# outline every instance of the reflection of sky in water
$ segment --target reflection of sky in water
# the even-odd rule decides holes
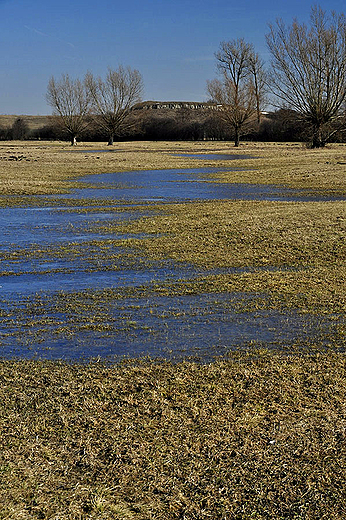
[[[231,181],[233,171],[242,171],[242,169],[199,168],[193,169],[148,170],[90,175],[78,180],[94,185],[94,188],[76,189],[67,198],[86,198],[143,201],[178,201],[239,199],[244,200],[288,200],[292,201],[315,200],[330,200],[330,197],[307,196],[303,190],[296,190],[274,185],[243,183],[227,183],[215,182],[207,175],[222,172],[228,173]]]
[[[173,281],[182,278],[194,278],[208,273],[208,271],[198,270],[189,265],[178,265],[172,261],[156,263],[152,262],[146,264],[144,258],[138,268],[126,266],[126,260],[119,260],[120,265],[118,269],[115,261],[108,271],[103,263],[99,268],[89,269],[88,265],[83,264],[83,259],[79,263],[63,259],[59,262],[55,262],[55,267],[50,267],[49,262],[44,262],[37,266],[34,262],[19,264],[24,272],[19,275],[8,275],[0,277],[0,284],[1,296],[15,300],[24,296],[31,295],[42,291],[47,293],[62,290],[71,292],[91,288],[117,288],[141,285],[156,282]],[[40,273],[43,269],[57,269],[61,268],[62,272],[52,272]]]
[[[89,230],[97,223],[117,223],[144,215],[128,205],[120,212],[95,208],[88,213],[71,208],[55,207],[26,208],[0,208],[0,254],[18,250],[18,255],[1,261],[0,274],[0,332],[4,335],[18,328],[17,339],[10,337],[0,343],[2,356],[13,355],[17,344],[20,355],[29,355],[23,345],[30,346],[30,330],[23,333],[20,322],[7,320],[6,316],[25,298],[32,298],[35,293],[53,295],[61,290],[71,292],[86,289],[119,288],[205,276],[211,272],[168,260],[153,262],[136,254],[128,256],[129,251],[111,243],[107,252],[97,250],[99,239],[123,238],[119,235],[101,234]],[[106,334],[82,332],[70,339],[54,339],[48,324],[38,352],[45,357],[55,358],[59,357],[74,358],[85,356],[146,353],[171,355],[169,351],[191,354],[201,351],[204,356],[223,352],[223,348],[232,348],[253,340],[272,343],[278,340],[288,343],[313,338],[334,325],[328,319],[267,311],[242,314],[237,313],[225,302],[230,295],[194,295],[196,296],[170,298],[156,297],[151,301],[131,300],[112,303],[114,326]],[[322,200],[317,198],[297,197],[297,193],[285,188],[264,185],[215,183],[208,178],[208,174],[223,170],[212,168],[197,169],[153,170],[103,174],[85,177],[81,181],[95,185],[96,189],[88,188],[75,190],[69,195],[64,194],[61,198],[124,199],[131,201],[157,200],[168,201],[230,199],[261,200]],[[60,257],[43,253],[39,258],[27,257],[24,252],[62,245],[66,252]],[[78,256],[68,255],[71,248],[77,248]],[[89,240],[95,240],[91,257]],[[124,319],[134,323],[124,328]],[[131,309],[132,304],[138,305],[135,314]],[[233,170],[226,169],[231,179]],[[63,316],[67,322],[72,316]]]
[[[0,208],[0,250],[7,250],[10,246],[21,247],[28,246],[32,244],[41,244],[58,243],[72,241],[90,240],[96,238],[101,238],[99,234],[93,234],[88,231],[91,223],[109,221],[113,222],[128,220],[136,216],[135,211],[131,212],[96,212],[91,211],[86,213],[70,210],[66,211],[66,208],[42,207],[38,208]],[[111,239],[111,234],[106,236]]]
[[[167,201],[234,199],[264,199],[273,200],[281,197],[283,192],[289,197],[291,190],[273,186],[249,184],[234,184],[213,182],[206,175],[224,170],[213,168],[199,168],[195,169],[149,170],[91,175],[79,180],[96,185],[94,189],[82,189],[76,190],[71,194],[71,198],[106,198],[124,200],[169,200]],[[231,171],[239,171],[240,169],[227,170],[231,176]],[[283,196],[283,201],[288,197]]]
[[[291,345],[298,340],[302,346],[312,341],[321,344],[326,344],[326,339],[338,324],[326,316],[301,315],[293,311],[288,314],[279,311],[265,310],[244,313],[237,311],[237,301],[251,299],[249,295],[204,294],[170,297],[152,296],[140,299],[122,299],[109,304],[105,318],[108,329],[104,332],[82,331],[72,337],[66,336],[55,340],[54,329],[48,329],[30,351],[24,348],[31,343],[28,337],[18,337],[16,341],[3,342],[2,354],[6,357],[19,352],[26,357],[38,356],[53,359],[61,358],[70,359],[86,358],[92,356],[135,356],[142,355],[163,356],[169,358],[196,355],[205,360],[211,360],[213,356],[224,355],[230,350],[247,346],[251,341],[262,342],[268,346]],[[55,315],[59,320],[68,321],[69,316]]]

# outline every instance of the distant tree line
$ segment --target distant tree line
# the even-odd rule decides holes
[[[48,84],[46,98],[53,111],[50,123],[43,128],[29,131],[21,119],[17,119],[10,129],[0,128],[0,139],[40,138],[45,139],[69,139],[73,146],[78,139],[98,141],[106,140],[110,146],[114,141],[124,139],[171,140],[234,140],[235,147],[239,145],[240,139],[295,141],[303,141],[315,148],[324,146],[328,141],[343,141],[345,137],[346,119],[346,16],[334,12],[329,15],[318,6],[311,8],[310,25],[301,24],[296,20],[288,27],[279,19],[269,26],[270,30],[266,37],[272,60],[268,69],[252,45],[241,38],[221,43],[219,49],[215,54],[218,76],[207,83],[207,91],[216,110],[193,110],[185,108],[170,110],[133,110],[141,99],[143,80],[139,71],[120,66],[116,69],[109,69],[105,77],[95,77],[88,71],[83,80],[71,78],[64,74],[58,79],[52,76]],[[268,114],[264,111],[269,104],[276,110]]]
[[[180,140],[185,141],[213,140],[232,141],[235,137],[231,127],[216,114],[212,111],[194,110],[186,108],[181,109],[135,110],[130,114],[129,119],[130,126],[116,137],[117,141],[128,140],[169,141]],[[293,141],[305,143],[309,141],[309,133],[298,113],[287,109],[279,109],[269,113],[262,113],[260,124],[247,127],[247,133],[242,138],[247,141]],[[69,140],[69,136],[54,118],[48,117],[48,124],[32,130],[24,120],[18,117],[11,127],[0,126],[0,140]],[[86,142],[107,142],[109,138],[108,133],[92,121],[80,134],[79,139]],[[339,121],[335,126],[335,131],[330,139],[334,142],[345,142],[346,138],[345,124],[341,125]]]
[[[31,132],[28,125],[22,118],[18,117],[14,122],[11,127],[6,127],[0,126],[0,140],[24,140],[28,138]]]

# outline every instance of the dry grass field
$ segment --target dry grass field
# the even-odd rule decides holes
[[[175,519],[342,520],[345,516],[345,426],[345,357],[337,354],[275,355],[260,352],[250,355],[234,355],[231,359],[204,365],[186,362],[175,365],[164,362],[124,363],[107,367],[100,362],[87,365],[72,365],[48,362],[4,362],[0,364],[1,397],[0,431],[0,518],[6,520],[30,519],[89,520]]]
[[[345,329],[341,329],[324,350],[313,344],[291,347],[287,350],[249,349],[205,365],[192,360],[176,363],[160,360],[125,361],[110,365],[98,360],[83,364],[43,361],[7,360],[0,361],[0,519],[99,520],[200,520],[343,520],[346,516],[346,440]],[[316,314],[346,315],[346,203],[341,200],[295,202],[226,200],[190,203],[150,205],[151,213],[116,228],[125,233],[152,233],[147,239],[128,238],[120,245],[143,252],[151,259],[169,258],[211,268],[227,268],[231,271],[173,285],[157,284],[158,294],[220,292],[257,294],[243,305]],[[106,150],[104,143],[82,143],[72,150],[66,143],[10,142],[0,144],[0,204],[5,207],[45,203],[37,195],[65,193],[72,188],[71,180],[87,174],[169,168],[220,167],[214,181],[274,184],[328,197],[346,195],[346,145],[331,145],[322,150],[309,150],[298,144],[244,143],[237,151],[227,142],[167,143],[117,143],[112,153],[81,153],[75,150]],[[63,295],[54,303],[60,312],[70,311],[78,320],[78,311],[101,317],[114,293],[100,290],[93,299],[89,294]],[[237,161],[193,160],[173,155],[182,153],[238,153],[258,157]],[[112,234],[112,224],[103,229]],[[240,171],[226,172],[232,166]]]
[[[69,188],[68,180],[82,175],[120,171],[191,167],[237,167],[243,171],[217,175],[220,181],[275,184],[296,188],[303,188],[312,193],[345,194],[346,158],[346,146],[342,144],[331,145],[322,150],[308,150],[302,144],[268,143],[244,143],[239,150],[235,150],[229,142],[123,142],[114,145],[114,153],[78,153],[82,150],[110,150],[104,143],[80,143],[75,149],[63,142],[10,142],[0,142],[0,164],[1,170],[0,195],[32,195],[63,192]],[[258,158],[238,161],[230,161],[195,160],[191,164],[191,159],[173,155],[184,153],[234,153],[247,154]]]

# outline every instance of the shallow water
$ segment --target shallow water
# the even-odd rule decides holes
[[[137,201],[180,202],[184,201],[237,199],[246,200],[298,201],[319,200],[330,200],[330,197],[323,197],[311,196],[302,190],[293,190],[282,186],[246,183],[223,183],[213,181],[208,175],[226,171],[232,180],[232,173],[241,169],[197,168],[193,169],[173,169],[134,171],[115,173],[107,173],[96,175],[90,175],[77,180],[93,185],[93,188],[77,189],[66,197],[79,199],[86,198]]]
[[[129,262],[127,255],[123,260],[121,256],[122,248],[116,248],[120,255],[119,261],[108,265],[103,261],[102,265],[97,266],[87,262],[82,257],[78,262],[64,258],[51,263],[45,258],[39,262],[22,262],[16,265],[11,265],[13,274],[4,275],[0,277],[0,298],[10,298],[12,302],[39,292],[50,293],[56,291],[79,291],[89,288],[95,289],[106,288],[132,287],[156,282],[173,281],[188,278],[195,278],[208,273],[207,271],[199,270],[189,265],[176,265],[173,261],[153,262],[148,261],[144,258],[138,259],[138,267],[133,267],[133,261]]]
[[[324,346],[338,323],[344,323],[344,317],[316,317],[289,312],[266,311],[241,313],[234,304],[236,296],[203,294],[178,297],[122,298],[111,303],[104,316],[107,330],[102,332],[86,330],[74,323],[73,311],[57,316],[53,306],[44,304],[38,314],[31,316],[34,301],[38,296],[53,301],[60,294],[85,290],[120,289],[127,287],[150,286],[156,283],[170,282],[207,276],[213,272],[168,260],[153,262],[141,254],[119,246],[116,240],[130,236],[95,232],[97,225],[107,223],[117,224],[142,215],[135,206],[144,201],[182,201],[228,199],[265,200],[317,200],[281,187],[264,185],[215,183],[207,176],[220,170],[213,168],[154,170],[113,173],[85,177],[79,180],[95,186],[95,188],[75,189],[70,195],[55,196],[50,207],[0,208],[0,355],[8,357],[14,356],[76,359],[89,356],[139,355],[143,354],[162,355],[173,358],[180,355],[200,355],[204,360],[223,353],[230,349],[246,346],[251,341],[280,345],[314,340]],[[127,200],[129,205],[86,209],[54,205],[58,200],[90,198],[97,204],[97,199]],[[69,324],[69,334],[59,331],[60,324]],[[84,320],[89,321],[91,317],[86,315]],[[234,170],[228,169],[230,177]]]
[[[231,350],[248,347],[251,342],[263,342],[268,347],[288,346],[298,342],[303,347],[311,342],[318,344],[326,344],[326,338],[333,333],[338,324],[334,319],[325,316],[321,317],[293,312],[288,313],[270,310],[261,310],[253,312],[238,312],[236,303],[240,300],[251,300],[253,295],[202,294],[171,297],[125,298],[114,302],[108,307],[105,319],[107,329],[102,332],[81,329],[70,336],[70,331],[55,340],[55,327],[51,325],[38,335],[39,341],[31,341],[31,335],[37,339],[35,325],[31,326],[26,335],[19,335],[2,343],[2,354],[7,357],[12,356],[73,359],[87,358],[91,356],[111,357],[118,356],[143,356],[147,355],[178,359],[185,356],[194,356],[209,362],[213,357],[225,355]],[[70,316],[62,314],[55,315],[53,311],[52,316],[59,321],[68,322]]]
[[[201,154],[189,154],[183,153],[185,154],[174,154],[175,156],[192,158],[195,159],[204,160],[202,159],[209,160],[232,160],[251,159],[255,159],[256,157],[250,155],[240,154],[217,154],[213,153],[209,154],[209,153],[205,154],[199,153]]]
[[[95,238],[101,238],[99,234],[92,235],[88,232],[91,222],[100,221],[102,222],[113,221],[111,222],[127,220],[135,217],[135,211],[112,212],[112,213],[97,211],[85,213],[80,212],[78,207],[73,210],[65,207],[26,207],[24,208],[0,208],[0,251],[8,250],[11,247],[27,247],[33,244],[39,245],[46,244],[52,244],[60,242],[78,241]]]

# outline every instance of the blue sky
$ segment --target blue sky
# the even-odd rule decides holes
[[[241,37],[254,44],[256,50],[265,61],[269,59],[265,41],[269,23],[280,17],[289,24],[295,16],[300,21],[308,21],[311,6],[314,2],[302,0],[209,0],[121,0],[106,1],[70,0],[0,0],[0,114],[48,114],[52,112],[45,100],[46,86],[51,75],[58,77],[63,73],[82,78],[88,69],[96,75],[104,75],[108,67],[116,68],[120,64],[138,69],[143,77],[145,88],[143,100],[186,100],[203,101],[207,99],[206,82],[216,76],[215,54],[221,42]],[[345,0],[326,0],[318,2],[326,11],[346,12]]]

